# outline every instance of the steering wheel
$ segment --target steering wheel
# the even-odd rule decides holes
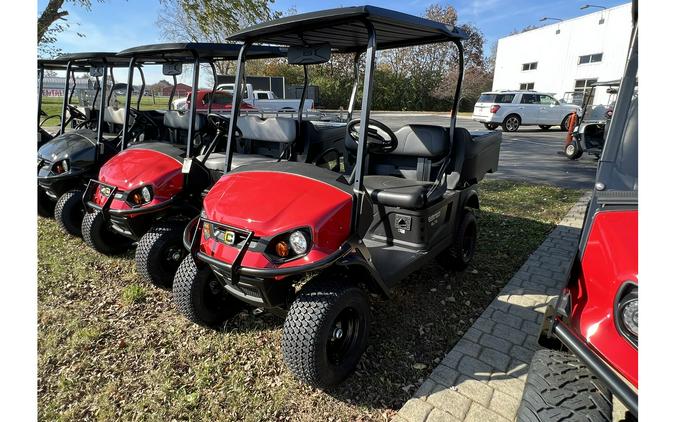
[[[72,104],[67,104],[66,106],[69,112],[73,119],[78,120],[86,121],[88,120],[85,114],[75,106],[71,105]]]
[[[144,125],[148,125],[153,126],[159,130],[159,126],[157,122],[155,121],[144,112],[130,107],[129,111],[131,115],[132,116],[133,116],[135,121],[134,124],[138,121],[142,121]]]
[[[226,132],[229,130],[230,121],[230,117],[220,114],[215,113],[211,113],[207,115],[207,120],[210,125],[214,127],[217,131],[221,131]],[[235,138],[242,138],[242,133],[237,126],[235,129]]]
[[[366,136],[367,140],[367,146],[369,151],[377,153],[389,153],[395,150],[398,144],[398,139],[391,129],[383,123],[373,119],[369,119],[368,123]],[[352,140],[358,145],[359,139],[359,134],[361,119],[354,119],[347,124],[347,132]]]

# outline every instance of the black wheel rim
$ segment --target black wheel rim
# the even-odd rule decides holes
[[[340,312],[330,328],[327,345],[327,353],[329,362],[334,365],[340,365],[343,361],[355,348],[362,329],[358,312],[353,308],[349,307],[344,309]]]
[[[161,266],[164,271],[171,272],[175,272],[182,261],[185,255],[185,250],[180,243],[174,245],[170,245],[166,247],[162,254]]]
[[[476,228],[474,224],[470,224],[466,229],[462,241],[462,256],[464,261],[467,262],[471,259],[474,253],[476,244]]]
[[[202,302],[204,306],[207,311],[213,313],[217,313],[223,306],[223,296],[224,290],[221,284],[215,279],[208,279],[205,284],[204,288],[202,290]]]

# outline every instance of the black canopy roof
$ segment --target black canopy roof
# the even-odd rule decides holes
[[[76,53],[69,53],[58,56],[55,60],[61,62],[66,62],[64,63],[72,62],[77,65],[82,66],[86,66],[99,65],[105,61],[108,65],[119,66],[128,66],[128,59],[120,57],[114,52],[78,52]]]
[[[373,6],[358,6],[323,10],[291,16],[255,25],[232,35],[227,39],[235,41],[255,42],[287,46],[298,46],[313,44],[329,43],[334,50],[344,52],[364,50],[368,44],[368,33],[364,21],[372,23],[377,35],[377,46],[378,50],[462,39],[466,38],[464,31],[453,26],[403,13]]]
[[[239,52],[241,48],[241,44],[209,43],[166,43],[160,44],[147,45],[130,48],[119,52],[117,56],[127,58],[136,57],[139,62],[144,63],[152,62],[156,63],[173,62],[183,62],[188,63],[194,61],[195,55],[204,60],[237,60]],[[278,47],[252,46],[248,54],[250,58],[266,58],[283,57],[287,55],[287,50]]]

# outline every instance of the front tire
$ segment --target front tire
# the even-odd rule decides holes
[[[352,373],[366,348],[370,321],[370,309],[367,295],[363,290],[353,285],[331,279],[316,279],[302,291],[291,305],[283,327],[282,350],[285,362],[293,375],[303,382],[317,388],[326,389],[338,384]]]
[[[227,293],[208,266],[197,267],[192,256],[188,254],[179,266],[173,281],[173,300],[176,307],[181,314],[194,323],[207,328],[219,328],[225,321],[243,310],[245,306],[242,302]]]
[[[63,194],[56,203],[54,214],[55,219],[61,229],[69,234],[77,237],[81,236],[81,228],[84,215],[84,208],[82,202],[82,196],[83,192],[80,190],[72,190]]]
[[[576,160],[581,157],[583,153],[577,142],[573,141],[571,143],[566,146],[564,152],[566,157],[571,160]]]
[[[109,229],[100,211],[85,214],[82,223],[81,231],[84,242],[98,252],[107,255],[112,255],[119,254],[127,250],[132,244],[131,240]]]
[[[55,205],[54,201],[46,194],[42,188],[38,187],[38,216],[49,218],[53,217],[54,213]]]
[[[535,353],[531,363],[523,396],[518,412],[518,422],[530,422],[582,420],[591,422],[600,421],[612,421],[612,397],[608,389],[573,354],[546,349],[542,349]]]
[[[137,245],[135,255],[136,269],[143,280],[161,288],[171,288],[175,274],[178,268],[187,252],[182,243],[182,235],[185,224],[178,222],[167,222],[155,225],[142,236]]]
[[[489,130],[494,130],[500,125],[497,123],[484,123],[485,128]]]
[[[502,127],[505,132],[513,132],[517,131],[521,123],[521,120],[519,116],[515,114],[512,114],[507,116],[504,120],[502,124]]]

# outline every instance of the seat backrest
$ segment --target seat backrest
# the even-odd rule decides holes
[[[258,116],[240,116],[237,120],[237,126],[241,132],[244,139],[255,141],[259,141],[283,143],[287,144],[295,141],[297,134],[297,122],[293,119],[280,117],[266,118],[264,119]]]
[[[448,154],[450,147],[450,142],[447,128],[431,125],[414,124],[405,126],[394,132],[398,141],[398,145],[394,151],[384,154],[369,153],[369,174],[386,175],[392,175],[420,181],[430,181],[434,179],[441,162]]]
[[[169,110],[164,113],[164,126],[175,129],[188,130],[190,122],[190,114],[187,112],[183,112],[175,110]],[[197,113],[195,117],[195,130],[198,131],[202,129],[206,124],[206,116],[202,114]]]
[[[117,109],[112,106],[107,106],[104,113],[104,121],[108,123],[119,125],[124,125],[124,120],[125,112],[124,108],[117,108]]]

